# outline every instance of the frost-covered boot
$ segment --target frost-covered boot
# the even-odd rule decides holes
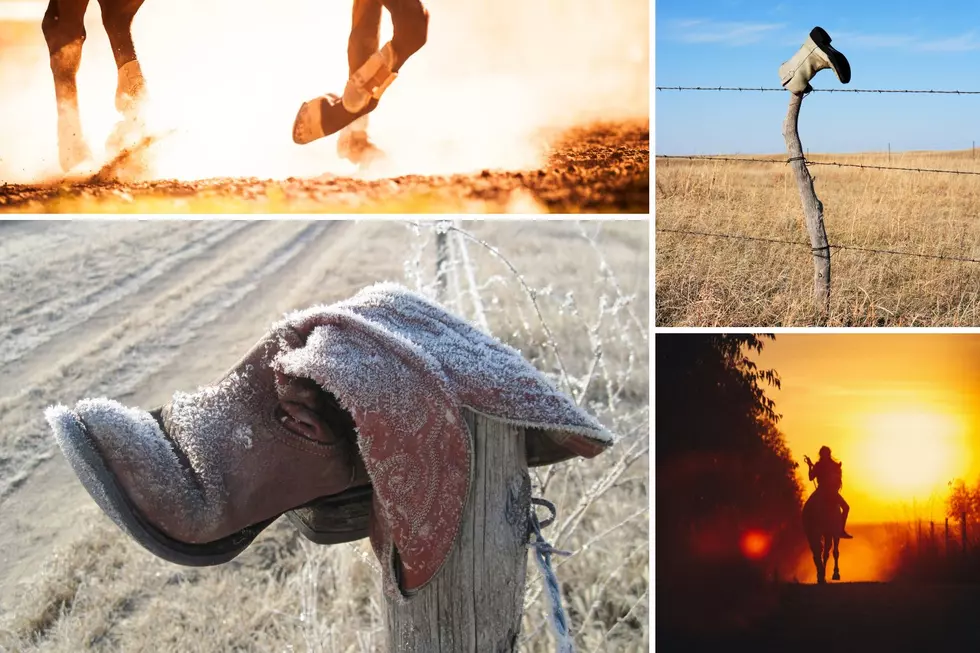
[[[790,59],[780,66],[779,73],[782,86],[793,93],[807,93],[811,91],[810,81],[818,71],[828,68],[833,69],[842,84],[846,84],[850,81],[851,73],[849,64],[845,56],[830,45],[832,39],[822,27],[815,27],[798,52]]]
[[[175,393],[170,403],[154,411],[128,407],[106,398],[80,400],[74,407],[52,406],[45,414],[64,453],[85,488],[111,519],[149,551],[173,563],[195,566],[219,564],[237,556],[266,527],[284,513],[318,499],[320,511],[332,516],[330,497],[338,497],[339,519],[332,519],[324,541],[339,542],[361,538],[367,534],[367,514],[352,515],[347,505],[350,494],[369,500],[371,494],[368,476],[357,450],[354,423],[329,395],[310,380],[286,377],[272,368],[273,359],[285,348],[302,346],[303,338],[284,324],[269,332],[222,379],[191,394]]]

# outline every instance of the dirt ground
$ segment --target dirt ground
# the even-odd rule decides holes
[[[823,586],[804,584],[783,585],[758,598],[756,607],[762,616],[740,627],[713,633],[709,624],[697,632],[678,633],[667,624],[657,626],[657,651],[716,651],[720,650],[769,651],[974,651],[980,649],[980,632],[974,623],[980,605],[980,587],[973,585],[920,585],[889,583],[845,582]]]
[[[134,183],[76,180],[40,185],[0,184],[0,212],[71,213],[101,212],[124,213],[275,213],[300,212],[351,213],[491,212],[499,213],[648,213],[650,209],[649,172],[649,121],[591,125],[566,131],[556,142],[546,167],[532,170],[485,170],[478,174],[442,176],[406,176],[375,180],[331,176],[303,179],[218,178],[195,181],[162,180]]]
[[[221,375],[285,311],[343,299],[375,281],[393,280],[421,290],[434,287],[435,249],[433,230],[391,221],[300,221],[156,220],[112,222],[93,218],[68,221],[0,221],[0,526],[0,651],[158,650],[201,651],[376,651],[384,648],[377,562],[366,541],[337,547],[312,547],[281,519],[229,564],[194,570],[169,564],[146,552],[114,526],[85,492],[55,443],[41,413],[47,405],[106,395],[132,406],[152,407]],[[533,289],[570,377],[581,380],[595,370],[583,403],[623,440],[600,458],[570,462],[540,471],[551,479],[545,495],[557,503],[559,520],[573,520],[554,545],[575,553],[556,566],[577,644],[583,650],[647,651],[649,378],[648,358],[649,224],[645,221],[526,221],[465,222],[460,225],[504,254]],[[559,370],[531,304],[505,265],[473,241],[468,252],[491,331],[549,374]],[[530,559],[522,651],[554,651],[541,579]],[[473,315],[465,276],[451,271],[447,307],[464,315]],[[592,364],[595,348],[602,350],[601,365]]]

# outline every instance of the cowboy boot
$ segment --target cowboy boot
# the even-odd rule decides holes
[[[830,45],[831,39],[825,30],[820,27],[815,27],[797,53],[789,60],[783,63],[778,70],[782,86],[793,93],[808,93],[813,90],[809,82],[818,71],[828,68],[832,68],[843,85],[849,83],[851,75],[850,66],[845,56]]]
[[[848,516],[849,512],[849,508],[842,510],[841,526],[840,539],[853,539],[853,536],[848,533],[845,529],[846,523]]]
[[[152,412],[127,407],[106,398],[79,401],[72,410],[63,406],[50,407],[45,414],[62,449],[86,490],[115,523],[151,552],[174,563],[196,566],[218,564],[234,558],[266,527],[284,512],[318,500],[319,510],[330,512],[330,497],[337,498],[341,516],[332,526],[331,542],[351,541],[367,535],[367,521],[346,509],[349,499],[370,491],[367,474],[357,454],[353,422],[331,397],[312,382],[280,375],[269,365],[282,348],[302,345],[301,337],[284,325],[264,336],[223,379],[192,394],[175,393],[170,403]]]

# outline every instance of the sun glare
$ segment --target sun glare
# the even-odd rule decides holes
[[[966,438],[967,430],[964,421],[955,416],[926,408],[922,409],[905,409],[872,414],[868,417],[862,467],[869,475],[869,484],[895,499],[923,498],[930,493],[943,488],[949,480],[963,473],[968,468],[970,449]]]
[[[740,543],[741,549],[744,556],[750,559],[757,560],[764,558],[769,552],[771,544],[771,537],[765,532],[758,530],[749,530],[743,534]]]
[[[536,2],[504,0],[490,4],[427,0],[430,17],[427,44],[408,61],[369,120],[372,137],[388,156],[388,165],[373,175],[466,173],[486,169],[535,167],[543,163],[551,132],[589,121],[649,116],[648,3],[644,0],[609,0],[593,7],[591,3]],[[151,134],[163,135],[151,154],[156,177],[186,179],[232,176],[280,178],[326,174],[357,175],[356,167],[336,155],[336,135],[303,147],[294,144],[290,133],[299,104],[327,92],[342,92],[348,76],[347,48],[351,21],[351,3],[292,0],[276,4],[258,0],[148,1],[134,20],[133,35],[147,83],[148,101],[143,114]],[[10,181],[35,181],[62,176],[57,164],[55,99],[46,48],[37,23],[29,47],[5,51],[0,63],[0,125],[0,178]],[[78,77],[79,100],[84,132],[97,156],[119,117],[114,106],[116,68],[97,6],[92,2],[86,16],[87,38]],[[388,12],[382,19],[382,43],[393,35]],[[43,13],[44,3],[34,2],[33,14]]]

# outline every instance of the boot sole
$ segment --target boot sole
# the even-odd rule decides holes
[[[845,84],[849,83],[851,76],[851,71],[849,63],[845,56],[830,45],[832,39],[827,32],[822,28],[818,26],[811,30],[810,37],[817,46],[828,58],[835,73],[838,77],[841,83]]]

